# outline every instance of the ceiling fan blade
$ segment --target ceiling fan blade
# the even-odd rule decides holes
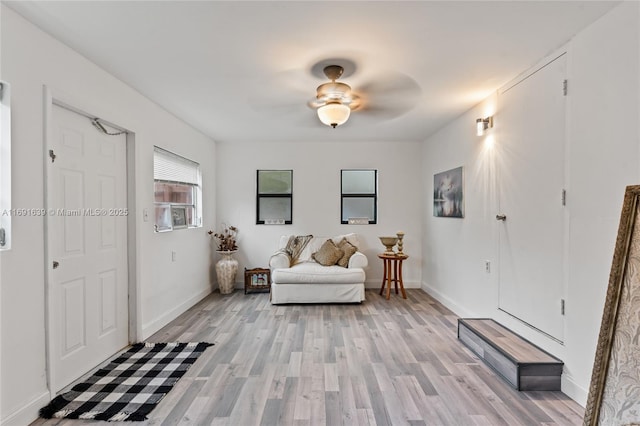
[[[306,106],[308,102],[313,96],[315,88],[313,79],[306,78],[304,70],[289,70],[285,71],[273,73],[258,81],[255,81],[252,85],[252,94],[247,100],[252,109],[259,111],[266,111],[272,114],[279,114],[286,113],[297,108],[309,109]]]
[[[378,75],[369,82],[359,86],[356,91],[358,93],[364,93],[370,96],[409,95],[413,94],[420,95],[421,93],[421,88],[415,80],[409,76],[398,72],[389,72]]]
[[[407,75],[399,73],[387,73],[378,77],[366,84],[359,86],[356,92],[363,98],[361,111],[371,115],[376,115],[382,118],[394,118],[404,114],[412,109],[418,102],[422,94],[422,90],[416,81]]]

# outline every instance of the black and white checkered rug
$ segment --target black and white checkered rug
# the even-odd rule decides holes
[[[85,381],[76,385],[69,391],[54,398],[49,405],[40,410],[40,416],[44,418],[61,418],[90,419],[112,421],[145,421],[148,415],[203,352],[211,343],[137,343],[112,361],[104,368],[99,370]]]

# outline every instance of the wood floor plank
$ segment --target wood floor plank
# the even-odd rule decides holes
[[[560,392],[516,392],[457,340],[457,316],[420,289],[408,289],[406,299],[394,296],[389,301],[372,291],[366,291],[366,301],[361,304],[271,305],[267,293],[244,294],[240,290],[228,295],[212,294],[151,337],[148,341],[207,341],[213,343],[154,410],[145,424],[149,426],[167,424],[208,426],[213,425],[245,426],[336,425],[514,425],[581,425],[584,409]],[[120,424],[77,420],[39,420],[32,425],[41,426],[115,425]]]
[[[326,418],[325,390],[319,389],[315,383],[317,379],[312,379],[311,403],[310,404],[310,419],[312,425],[327,425]]]
[[[340,397],[338,391],[325,391],[325,416],[327,425],[341,425],[341,412],[342,410]]]
[[[404,410],[404,413],[408,421],[413,421],[424,420],[415,402],[410,388],[413,388],[413,384],[411,381],[411,376],[403,375],[405,376],[398,376],[393,379],[394,387]]]
[[[433,405],[428,403],[429,400],[422,387],[415,376],[405,376],[404,381],[408,395],[413,401],[420,414],[422,419],[430,419],[431,424],[435,424],[433,419],[438,419],[438,414]]]
[[[375,418],[374,418],[372,410],[366,409],[357,409],[357,422],[356,424],[360,426],[374,426],[375,424]]]
[[[276,366],[276,370],[269,389],[268,396],[269,399],[283,399],[286,379],[286,372],[288,369],[288,365],[279,363]]]
[[[235,425],[244,425],[249,426],[254,425],[258,425],[263,414],[267,398],[269,388],[267,385],[269,377],[273,377],[275,370],[273,366],[269,366],[266,376],[267,380],[263,380],[257,376],[248,377],[246,384],[240,391],[236,405],[229,415],[229,423]]]
[[[181,396],[180,398],[173,408],[165,418],[161,424],[163,425],[188,424],[198,415],[204,402],[199,400],[197,404],[193,404],[197,397],[205,382],[201,380],[193,380],[191,384]]]
[[[260,426],[268,426],[277,425],[278,415],[280,411],[280,407],[282,404],[282,399],[268,399],[265,405],[265,408],[262,415]]]
[[[390,425],[390,420],[383,397],[382,392],[378,384],[373,368],[373,364],[363,366],[363,377],[367,387],[373,410],[375,421],[377,425]]]
[[[299,383],[299,389],[297,395],[295,395],[295,399],[294,420],[305,420],[310,421],[311,417],[311,409],[312,387],[312,379],[309,377],[301,377]]]
[[[341,406],[342,408],[341,413],[342,415],[341,424],[348,425],[354,424],[357,420],[356,406],[351,377],[347,375],[347,376],[339,376],[339,387],[340,389],[339,394],[341,398]]]
[[[167,394],[162,400],[167,403],[158,406],[154,411],[153,414],[157,414],[157,417],[152,418],[149,424],[150,426],[160,425],[170,414],[180,401],[182,396],[188,390],[192,383],[193,379],[182,378],[184,379],[178,381],[170,393]]]
[[[390,422],[393,425],[407,424],[408,420],[406,411],[402,404],[401,399],[397,392],[394,384],[385,365],[381,364],[374,364],[373,369],[376,378],[389,416]]]

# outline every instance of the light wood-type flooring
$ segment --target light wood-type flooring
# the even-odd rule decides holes
[[[271,305],[267,293],[244,294],[240,289],[225,297],[215,292],[154,335],[148,341],[208,341],[216,344],[207,350],[151,414],[149,421],[136,424],[163,425],[432,425],[575,425],[582,423],[583,408],[560,392],[519,392],[512,389],[456,339],[457,317],[422,290],[407,290],[408,300],[392,294],[390,301],[368,290],[363,304],[331,305]],[[75,420],[37,420],[34,425],[75,425],[100,423]]]

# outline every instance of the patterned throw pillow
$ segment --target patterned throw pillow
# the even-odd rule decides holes
[[[328,266],[335,265],[338,260],[343,256],[343,251],[336,246],[331,239],[325,241],[318,251],[312,254],[312,257],[315,261],[324,266]]]
[[[354,253],[359,249],[345,239],[344,237],[340,242],[337,247],[343,251],[343,255],[337,262],[338,265],[347,268],[349,260]]]

